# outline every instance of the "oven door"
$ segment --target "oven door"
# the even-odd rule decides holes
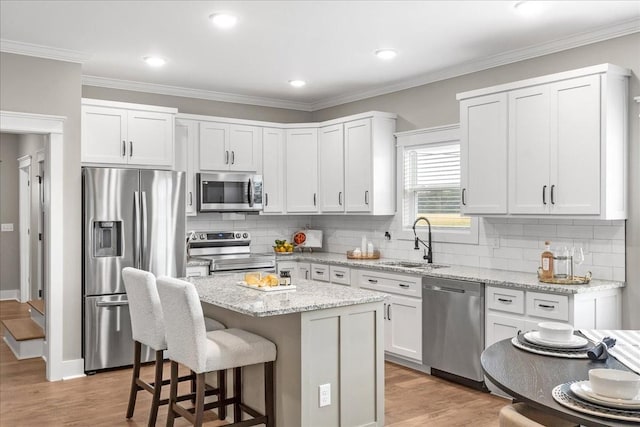
[[[209,212],[232,211],[238,212],[259,211],[262,209],[262,181],[261,176],[252,174],[234,173],[215,173],[211,174],[198,174],[198,212]]]

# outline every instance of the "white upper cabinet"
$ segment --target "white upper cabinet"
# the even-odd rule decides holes
[[[461,169],[462,203],[461,210],[463,214],[507,214],[507,96],[503,93],[466,99],[460,102],[461,140]]]
[[[177,109],[98,100],[82,98],[81,146],[81,161],[86,164],[103,164],[127,166],[147,166],[172,168],[174,164],[174,116]]]
[[[465,213],[490,215],[499,214],[541,216],[570,216],[578,218],[625,219],[627,215],[628,165],[627,104],[629,71],[610,64],[595,66],[460,94],[461,106],[461,122],[468,155],[462,164],[463,182],[467,185]],[[508,162],[501,162],[501,155],[496,158],[491,146],[496,138],[486,130],[504,121],[503,111],[508,111],[506,120],[508,131]],[[496,109],[476,118],[476,126],[472,124],[470,108],[492,97],[506,97],[507,110]],[[495,202],[496,194],[481,193],[478,203],[473,185],[480,181],[483,188],[487,183],[487,179],[501,197],[508,195],[508,210],[495,210],[487,208]],[[502,170],[505,166],[508,171],[508,183],[500,183],[492,178],[496,169]],[[473,154],[474,148],[485,152]]]
[[[370,212],[372,207],[372,196],[371,192],[372,180],[372,155],[373,148],[371,130],[371,118],[345,123],[345,169],[346,185],[345,189],[346,209],[349,212]]]
[[[200,122],[199,165],[201,171],[257,171],[259,164],[259,145],[261,141],[261,127],[213,122]]]
[[[344,202],[345,198],[344,187],[344,128],[343,124],[339,124],[319,128],[318,133],[319,187],[319,195],[320,211],[325,212],[344,212]]]
[[[263,158],[262,165],[263,187],[263,211],[266,213],[282,213],[284,209],[284,142],[284,132],[282,129],[268,128],[263,128]]]
[[[198,133],[199,127],[197,121],[176,119],[175,133],[176,145],[176,170],[182,171],[186,172],[185,180],[186,184],[185,202],[187,216],[193,216],[197,214],[196,197],[196,174],[198,171],[197,157],[198,141]]]
[[[286,199],[287,213],[318,212],[318,128],[301,128],[299,129],[287,129],[285,146],[286,156]]]

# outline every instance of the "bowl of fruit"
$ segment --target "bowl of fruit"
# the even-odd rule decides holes
[[[287,242],[287,240],[275,240],[275,245],[273,246],[274,250],[277,254],[289,254],[289,255],[293,253],[295,247],[293,243]]]

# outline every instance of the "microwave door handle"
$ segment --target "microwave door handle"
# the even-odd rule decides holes
[[[253,180],[250,178],[249,177],[248,184],[248,201],[249,207],[253,207],[254,203],[253,186]]]

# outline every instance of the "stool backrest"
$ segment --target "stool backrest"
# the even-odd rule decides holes
[[[129,267],[123,269],[122,274],[129,304],[133,339],[150,347],[155,350],[163,350],[167,348],[165,336],[165,328],[162,309],[157,289],[155,276],[149,272]]]
[[[171,360],[182,364],[196,373],[206,372],[207,347],[208,341],[206,335],[204,316],[198,294],[193,284],[185,281],[168,277],[159,277],[157,281],[158,289],[165,319],[168,353]]]

